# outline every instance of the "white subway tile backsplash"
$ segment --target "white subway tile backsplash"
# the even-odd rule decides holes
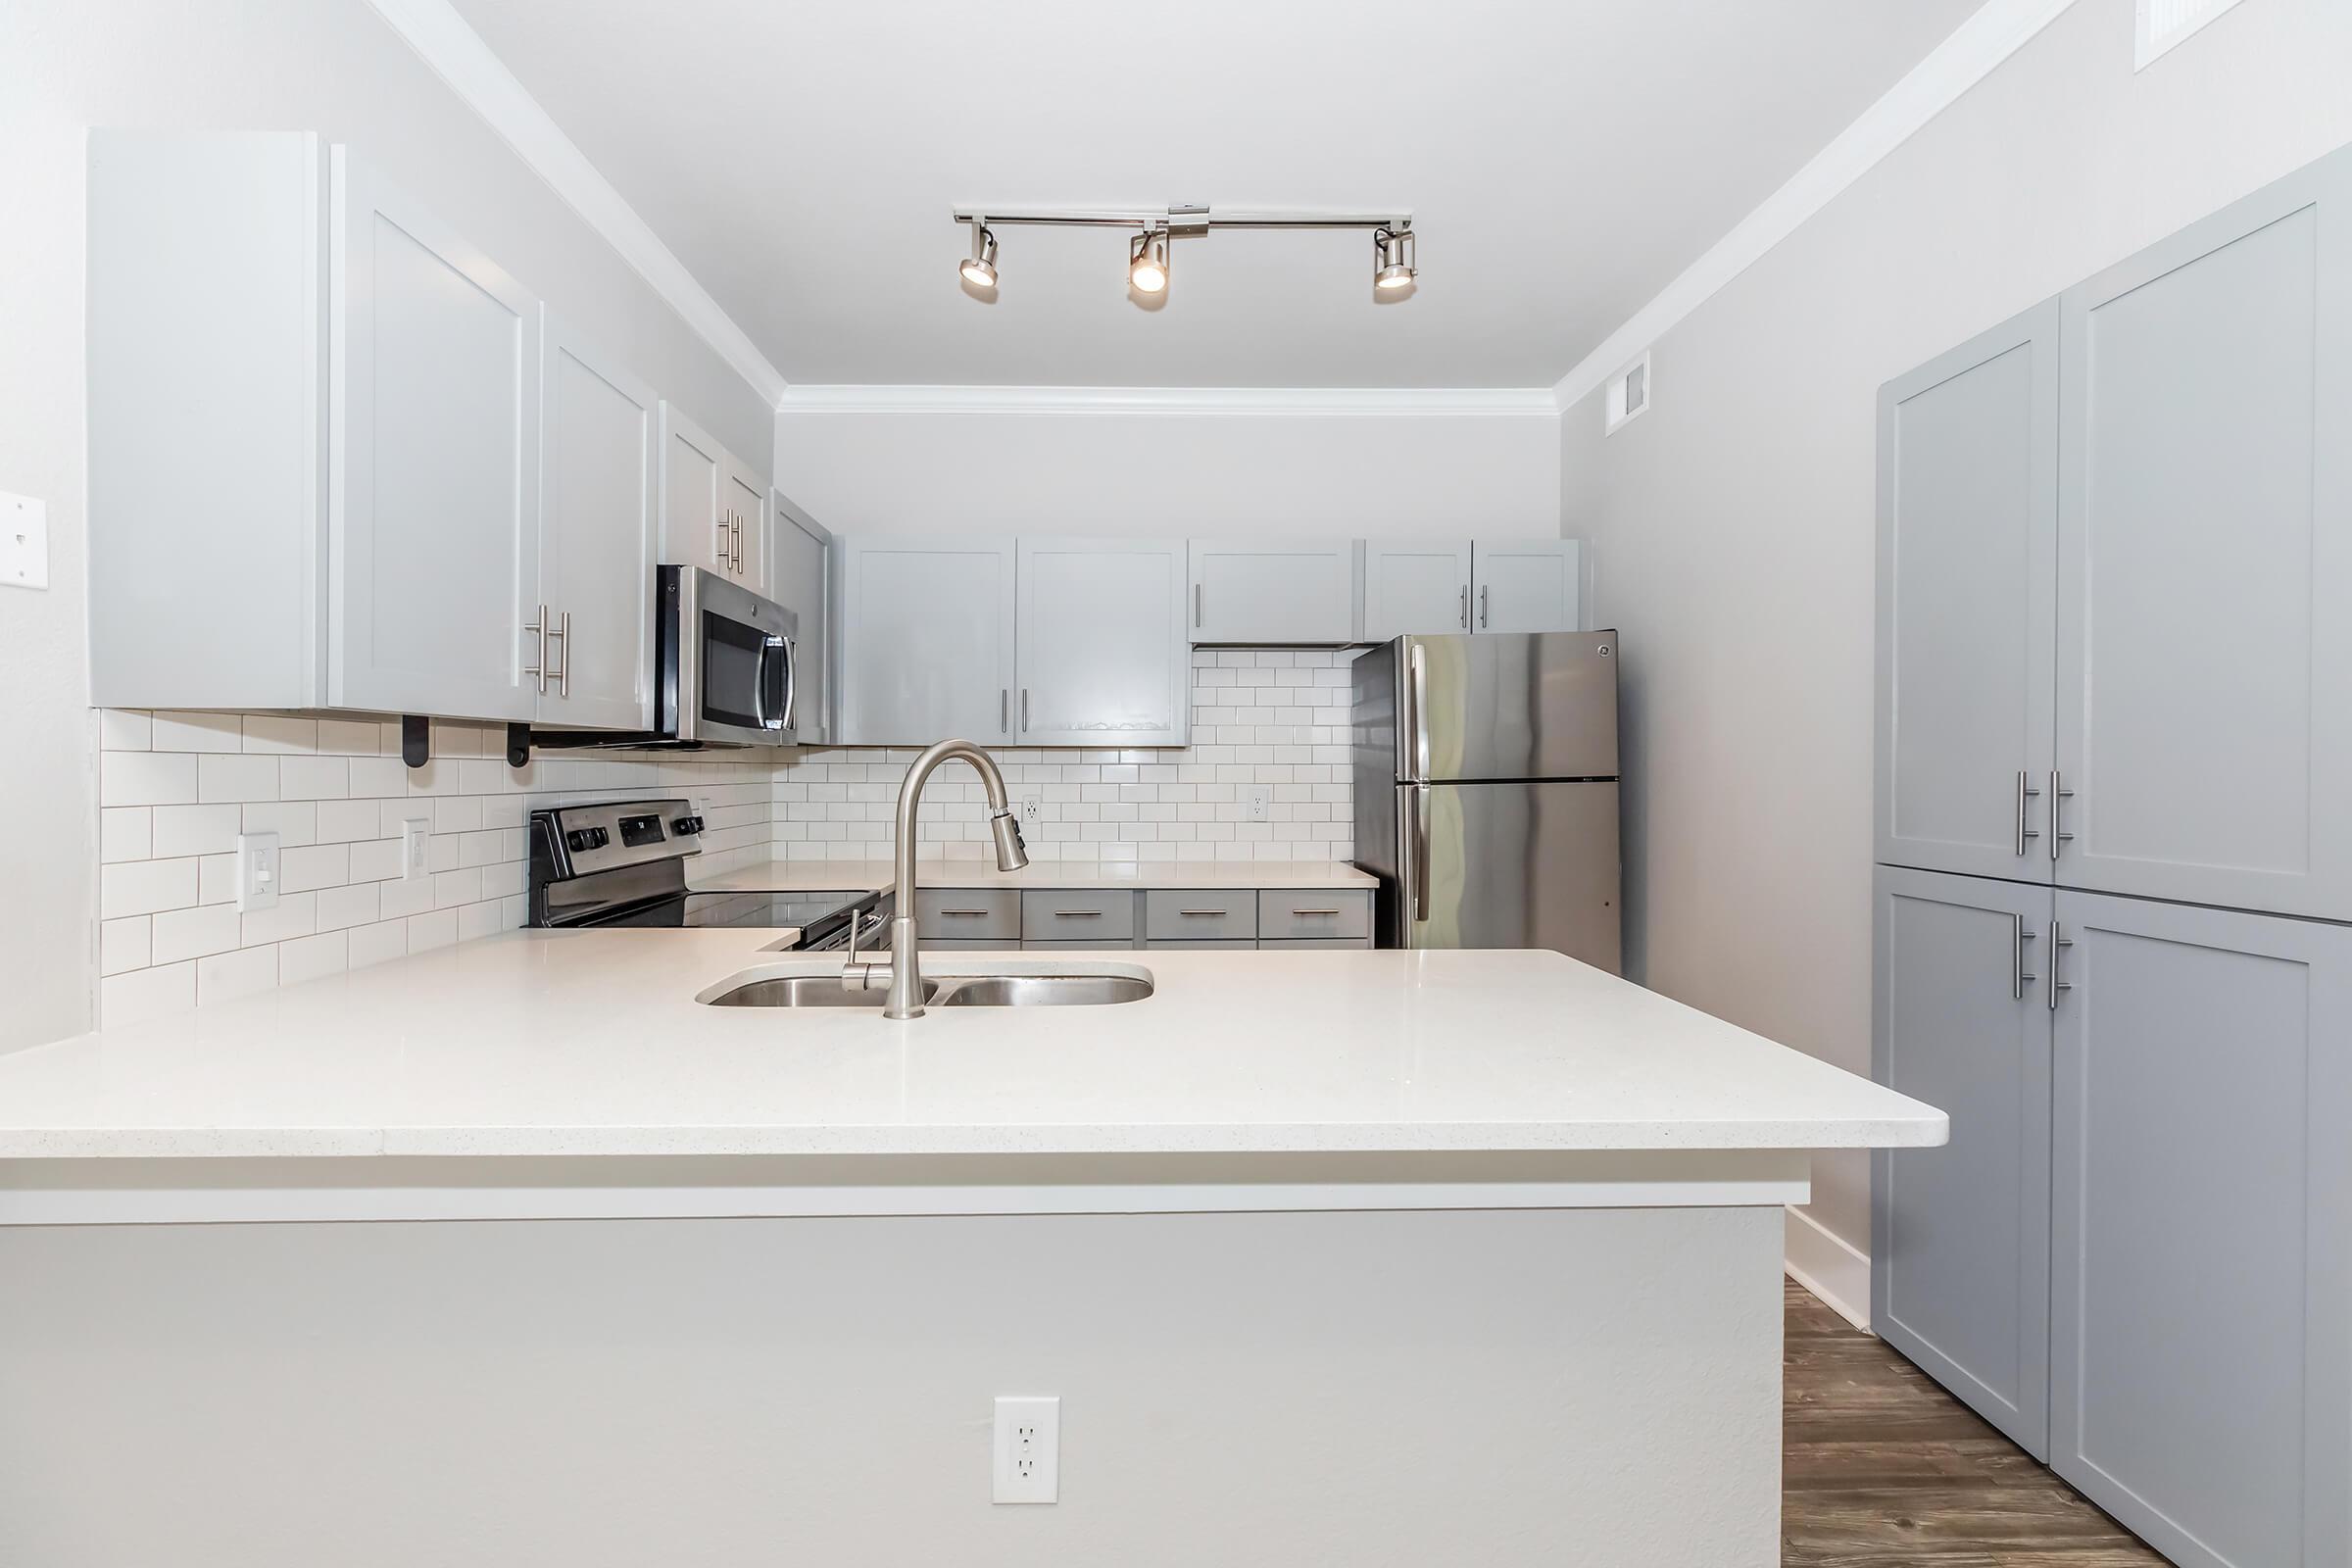
[[[242,750],[250,753],[270,754],[308,753],[316,750],[318,742],[318,721],[311,718],[273,714],[247,714],[242,717]]]
[[[197,759],[193,756],[140,752],[106,753],[102,768],[100,799],[103,807],[194,803],[197,797]]]
[[[289,756],[279,761],[278,792],[280,798],[289,801],[311,801],[347,798],[350,793],[350,760],[342,757]]]
[[[101,976],[110,976],[147,967],[151,964],[151,915],[140,915],[101,921]]]
[[[144,807],[102,808],[101,814],[101,863],[109,863],[148,859],[153,856],[153,808]]]
[[[333,932],[286,941],[278,947],[279,984],[288,985],[345,971],[349,962],[349,934],[338,929]]]
[[[257,947],[238,950],[199,959],[196,964],[196,999],[198,1005],[207,1005],[274,988],[278,983],[279,959],[275,947]]]
[[[233,903],[166,911],[152,916],[151,961],[158,964],[205,956],[242,946],[239,915]]]
[[[403,956],[407,953],[407,926],[405,920],[391,919],[356,927],[349,932],[349,967],[356,969]]]
[[[108,864],[101,867],[101,916],[108,919],[189,906],[198,903],[197,861],[187,858]]]
[[[279,760],[276,757],[234,754],[208,754],[197,757],[198,776],[197,800],[201,803],[275,801],[278,797]]]
[[[158,858],[221,854],[233,851],[241,823],[240,808],[234,805],[203,806],[187,805],[155,807],[152,855]]]
[[[374,922],[378,917],[378,890],[372,882],[357,882],[348,885],[318,889],[317,906],[317,925],[321,932],[339,930]]]
[[[153,715],[150,745],[153,750],[172,753],[236,753],[243,749],[242,722],[240,714],[217,712],[158,712]]]

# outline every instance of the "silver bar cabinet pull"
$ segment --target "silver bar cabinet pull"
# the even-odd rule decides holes
[[[559,697],[567,699],[569,670],[572,660],[572,643],[569,611],[562,612],[559,629],[553,634],[561,643],[562,661],[557,673]]]
[[[1295,907],[1290,912],[1295,916],[1336,916],[1341,912],[1338,908],[1328,907]]]
[[[1466,630],[1469,626],[1469,588],[1465,583],[1459,591],[1459,609],[1458,612],[1459,624]]]
[[[522,674],[537,678],[537,691],[543,695],[547,689],[547,651],[549,614],[547,606],[543,604],[536,607],[537,613],[534,619],[523,624],[522,631],[526,634],[535,634],[537,641],[537,664],[522,667]]]
[[[2063,787],[2061,771],[2052,769],[2049,776],[2049,790],[2051,799],[2050,817],[2050,858],[2054,863],[2059,859],[2064,843],[2073,839],[2075,834],[2062,830],[2063,800],[2073,797],[2074,791]]]
[[[1479,590],[1479,626],[1485,628],[1490,624],[1489,610],[1489,587],[1483,584]]]
[[[2054,1012],[2058,1005],[2059,993],[2073,990],[2073,984],[2060,978],[2063,952],[2075,945],[2074,940],[2064,937],[2062,923],[2054,919],[2051,925],[2051,950],[2050,966],[2053,970],[2047,993],[2048,1009]]]
[[[2039,836],[2037,831],[2027,826],[2029,799],[2039,797],[2041,792],[2030,786],[2030,770],[2019,769],[2016,776],[2014,854],[2020,858],[2028,854],[2027,841]]]
[[[1028,688],[1022,688],[1020,695],[1020,728],[1023,735],[1028,732],[1030,725],[1030,694]]]
[[[1202,615],[1203,588],[1202,584],[1196,582],[1193,587],[1194,614],[1194,625],[1197,630],[1203,624]]]
[[[1009,708],[1009,688],[1001,688],[1000,697],[1000,729],[1002,733],[1010,734]]]
[[[2029,929],[2023,915],[2013,915],[2011,992],[2013,1000],[2023,1000],[2026,986],[2037,980],[2037,976],[2025,970],[2026,943],[2034,939],[2035,933]]]

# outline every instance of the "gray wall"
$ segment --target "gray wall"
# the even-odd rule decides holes
[[[0,9],[0,188],[8,192],[0,275],[0,488],[48,501],[52,586],[45,595],[0,589],[0,818],[34,830],[0,836],[0,1051],[88,1027],[95,971],[95,719],[85,707],[83,456],[83,139],[87,125],[311,129],[357,145],[563,313],[599,337],[738,453],[763,463],[772,443],[772,409],[397,38],[365,0],[9,0]]]
[[[1655,345],[1653,410],[1607,438],[1597,394],[1567,412],[1562,432],[1563,533],[1592,541],[1596,623],[1624,630],[1629,972],[1670,995],[1860,1072],[1869,1071],[1874,391],[1887,378],[2352,137],[2352,9],[2338,0],[2247,0],[2137,75],[2132,73],[2132,0],[2080,0],[2037,38]],[[1868,1248],[1867,1161],[1855,1154],[1817,1162],[1815,1218],[1858,1250]]]

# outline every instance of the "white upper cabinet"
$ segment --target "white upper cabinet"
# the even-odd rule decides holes
[[[665,401],[661,406],[660,492],[661,496],[660,561],[664,564],[695,566],[731,577],[732,532],[722,520],[727,499],[725,488],[729,460],[723,448],[672,403]]]
[[[1488,541],[1474,543],[1470,619],[1473,632],[1529,633],[1580,630],[1581,587],[1581,544],[1575,540]]]
[[[766,536],[768,523],[767,479],[757,470],[728,454],[721,477],[720,524],[727,532],[731,576],[754,593],[765,595],[769,591],[766,575]]]
[[[1302,643],[1345,644],[1356,639],[1360,546],[1353,541],[1271,545],[1196,539],[1189,544],[1190,576],[1189,638],[1192,643],[1254,645]]]
[[[797,617],[797,638],[794,648],[794,675],[798,689],[796,733],[802,745],[830,744],[835,740],[834,630],[831,614],[834,541],[832,535],[777,492],[770,492],[768,542],[768,594]]]
[[[535,636],[529,660],[547,672],[538,686],[537,722],[560,727],[638,729],[651,728],[652,566],[657,523],[658,402],[652,390],[550,312],[544,329],[541,586],[537,598],[548,618],[547,661],[541,663]]]
[[[1471,629],[1472,548],[1469,541],[1396,542],[1374,540],[1365,547],[1361,636],[1368,642],[1384,642],[1398,636],[1465,632]]]
[[[2352,154],[2336,154],[2299,172],[2070,290],[2063,296],[2055,767],[2069,796],[2053,800],[2068,839],[2057,839],[2059,883],[2116,893],[2342,919],[2352,914]]]
[[[336,322],[329,381],[336,392],[329,428],[328,701],[340,708],[526,720],[534,715],[535,692],[522,673],[523,624],[530,619],[538,571],[539,301],[413,200],[337,147],[332,157],[330,317]]]
[[[1144,747],[1183,745],[1189,735],[1190,659],[1185,614],[1187,553],[1183,540],[1023,539],[1018,546],[1018,695],[1015,702],[1016,737],[1020,744]]]
[[[1015,674],[1015,545],[1010,539],[908,538],[849,541],[842,546],[840,742],[855,745],[925,745],[953,735],[985,744],[1012,744]]]

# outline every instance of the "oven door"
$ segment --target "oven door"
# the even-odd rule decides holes
[[[659,598],[665,613],[658,648],[663,666],[659,678],[664,732],[677,741],[705,745],[778,746],[797,744],[796,614],[781,606],[699,568],[664,565]]]

